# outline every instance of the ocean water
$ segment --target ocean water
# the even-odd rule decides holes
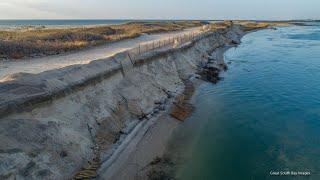
[[[0,20],[0,28],[10,28],[14,27],[31,26],[74,26],[93,25],[103,25],[116,24],[120,24],[133,21],[134,20],[79,20],[75,20],[69,19],[71,20]]]
[[[195,111],[175,133],[170,143],[168,150],[175,162],[179,165],[177,169],[177,179],[182,180],[226,180],[305,179],[320,180],[320,26],[309,26],[307,27],[280,27],[276,30],[264,30],[248,34],[242,40],[242,44],[236,48],[230,49],[225,55],[226,62],[231,63],[228,71],[222,74],[224,80],[215,85],[206,82],[197,90],[194,99]],[[300,173],[310,173],[310,176],[294,175]]]

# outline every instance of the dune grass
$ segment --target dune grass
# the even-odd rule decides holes
[[[147,34],[181,30],[182,29],[204,25],[206,23],[199,21],[169,21],[167,22],[134,22],[118,25],[117,25],[86,27],[62,28],[53,28],[49,29],[45,28],[28,28],[20,30],[0,30],[0,59],[20,59],[29,57],[33,57],[53,55],[82,49],[87,47],[99,45],[110,42],[118,41],[124,39],[137,37],[144,33],[149,33]]]
[[[240,22],[240,25],[241,23],[243,29],[245,32],[254,30],[259,29],[266,28],[271,25],[271,24],[264,22]]]
[[[261,29],[274,26],[289,26],[293,25],[292,22],[288,21],[236,21],[235,23],[242,25],[244,31],[250,31],[258,29]]]
[[[228,27],[232,25],[232,24],[241,25],[242,30],[246,32],[248,31],[265,28],[267,27],[276,25],[276,24],[272,22],[268,22],[248,21],[232,21],[228,20],[230,21],[225,21],[215,22],[210,25],[210,28],[213,29],[219,29]]]

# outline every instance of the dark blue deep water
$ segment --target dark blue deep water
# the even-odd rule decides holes
[[[175,133],[168,150],[176,162],[180,165],[177,172],[178,179],[185,180],[226,180],[305,179],[320,180],[320,26],[311,26],[309,27],[282,27],[277,30],[263,30],[249,34],[244,37],[240,46],[229,50],[225,56],[226,62],[230,62],[229,70],[222,74],[224,80],[215,85],[207,83],[200,86],[194,97],[195,111]],[[287,171],[298,172],[309,172],[311,176],[294,176],[294,174],[279,177],[269,173],[283,173]]]

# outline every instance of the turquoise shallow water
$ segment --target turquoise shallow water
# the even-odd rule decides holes
[[[177,173],[178,180],[229,180],[272,179],[320,179],[320,26],[311,26],[309,27],[282,27],[277,30],[263,30],[249,34],[244,37],[240,46],[229,50],[225,56],[226,62],[230,62],[229,71],[222,74],[224,79],[216,85],[208,83],[203,84],[196,92],[194,99],[196,110],[176,132],[169,146],[169,151],[175,161],[180,164]],[[282,172],[280,171],[311,172],[311,176],[271,176],[269,172]]]

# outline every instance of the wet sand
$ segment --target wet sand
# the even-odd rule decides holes
[[[122,180],[124,179],[129,180],[144,179],[148,179],[147,172],[149,164],[157,157],[162,157],[165,151],[167,143],[176,127],[178,127],[181,122],[177,120],[166,114],[164,114],[159,117],[153,120],[149,121],[149,125],[142,128],[135,137],[125,148],[125,149],[121,154],[116,160],[116,161],[109,166],[106,171],[102,168],[98,179],[103,179]]]

